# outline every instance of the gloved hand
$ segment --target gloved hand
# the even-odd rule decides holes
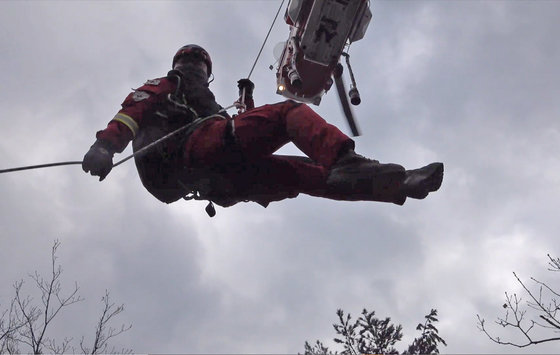
[[[249,79],[241,79],[238,81],[239,95],[243,95],[243,89],[245,89],[245,95],[248,99],[249,98],[253,96],[253,91],[255,86],[253,82]]]
[[[93,176],[98,176],[100,177],[99,181],[104,180],[111,170],[113,166],[113,162],[112,159],[114,154],[114,150],[110,146],[108,143],[98,140],[97,140],[83,158],[82,167],[85,173],[89,172]]]

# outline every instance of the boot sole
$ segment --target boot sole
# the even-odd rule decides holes
[[[433,163],[428,165],[423,169],[426,175],[426,178],[422,180],[417,192],[409,193],[406,196],[417,199],[422,199],[426,197],[430,192],[434,192],[438,190],[441,186],[443,179],[444,171],[444,167],[443,163]]]

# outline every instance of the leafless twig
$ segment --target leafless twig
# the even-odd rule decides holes
[[[22,353],[19,349],[20,345],[28,346],[33,354],[39,354],[46,350],[54,354],[63,354],[74,350],[71,344],[73,338],[64,338],[61,342],[46,336],[51,322],[67,307],[84,299],[77,294],[79,289],[76,282],[68,294],[64,294],[61,282],[62,268],[57,262],[56,252],[60,245],[60,241],[55,241],[51,251],[51,265],[49,275],[46,279],[37,271],[33,274],[29,275],[40,292],[40,302],[38,306],[30,296],[25,296],[23,291],[24,281],[20,280],[14,283],[15,296],[11,303],[10,309],[0,313],[0,353]],[[131,325],[121,327],[117,329],[108,326],[109,322],[124,310],[124,305],[117,306],[110,302],[108,290],[102,300],[104,306],[103,311],[96,328],[94,341],[91,350],[85,347],[83,337],[80,343],[80,349],[86,353],[94,354],[111,352],[116,353],[131,353],[131,350],[109,350],[108,344],[109,340],[130,329]]]
[[[534,327],[551,330],[555,333],[560,331],[560,319],[559,317],[560,305],[555,297],[560,296],[560,294],[554,290],[545,283],[534,278],[530,278],[537,286],[538,290],[531,290],[515,273],[512,273],[530,299],[526,302],[527,308],[522,308],[521,303],[522,299],[515,294],[511,295],[505,292],[506,301],[503,306],[506,314],[502,317],[498,317],[496,323],[504,328],[514,328],[523,335],[525,341],[521,342],[513,341],[505,341],[496,336],[492,335],[486,326],[484,318],[477,314],[478,328],[487,335],[490,340],[502,345],[509,345],[522,348],[532,345],[560,340],[559,336],[552,336],[540,338],[533,334]],[[549,271],[560,271],[560,259],[555,259],[548,255],[549,260]],[[536,319],[526,319],[528,309],[537,313]],[[544,323],[538,322],[540,320],[544,321]],[[550,297],[550,301],[546,300]]]
[[[85,346],[84,337],[80,342],[80,348],[84,354],[92,354],[107,353],[108,345],[109,340],[131,329],[132,325],[127,326],[123,325],[118,329],[113,328],[108,326],[109,321],[124,310],[124,305],[121,305],[115,308],[115,304],[109,302],[109,294],[107,290],[104,297],[102,297],[102,302],[104,306],[101,316],[96,326],[95,337],[92,348],[90,349]],[[132,352],[129,350],[122,350],[118,353],[127,353]],[[115,352],[113,348],[111,352]]]

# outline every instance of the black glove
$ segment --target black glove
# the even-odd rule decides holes
[[[82,167],[85,173],[89,172],[93,176],[98,176],[100,177],[99,181],[104,180],[111,170],[113,166],[112,157],[113,159],[114,151],[108,143],[103,141],[97,140],[83,158]]]
[[[245,95],[248,99],[249,98],[253,96],[253,91],[255,86],[253,82],[249,79],[241,79],[238,81],[239,95],[243,95],[243,89],[245,89]]]

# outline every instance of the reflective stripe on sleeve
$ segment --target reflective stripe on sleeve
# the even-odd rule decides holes
[[[135,137],[139,129],[139,128],[138,124],[134,121],[134,119],[127,115],[123,113],[119,113],[112,119],[115,121],[121,122],[125,125],[132,131],[133,137]]]

